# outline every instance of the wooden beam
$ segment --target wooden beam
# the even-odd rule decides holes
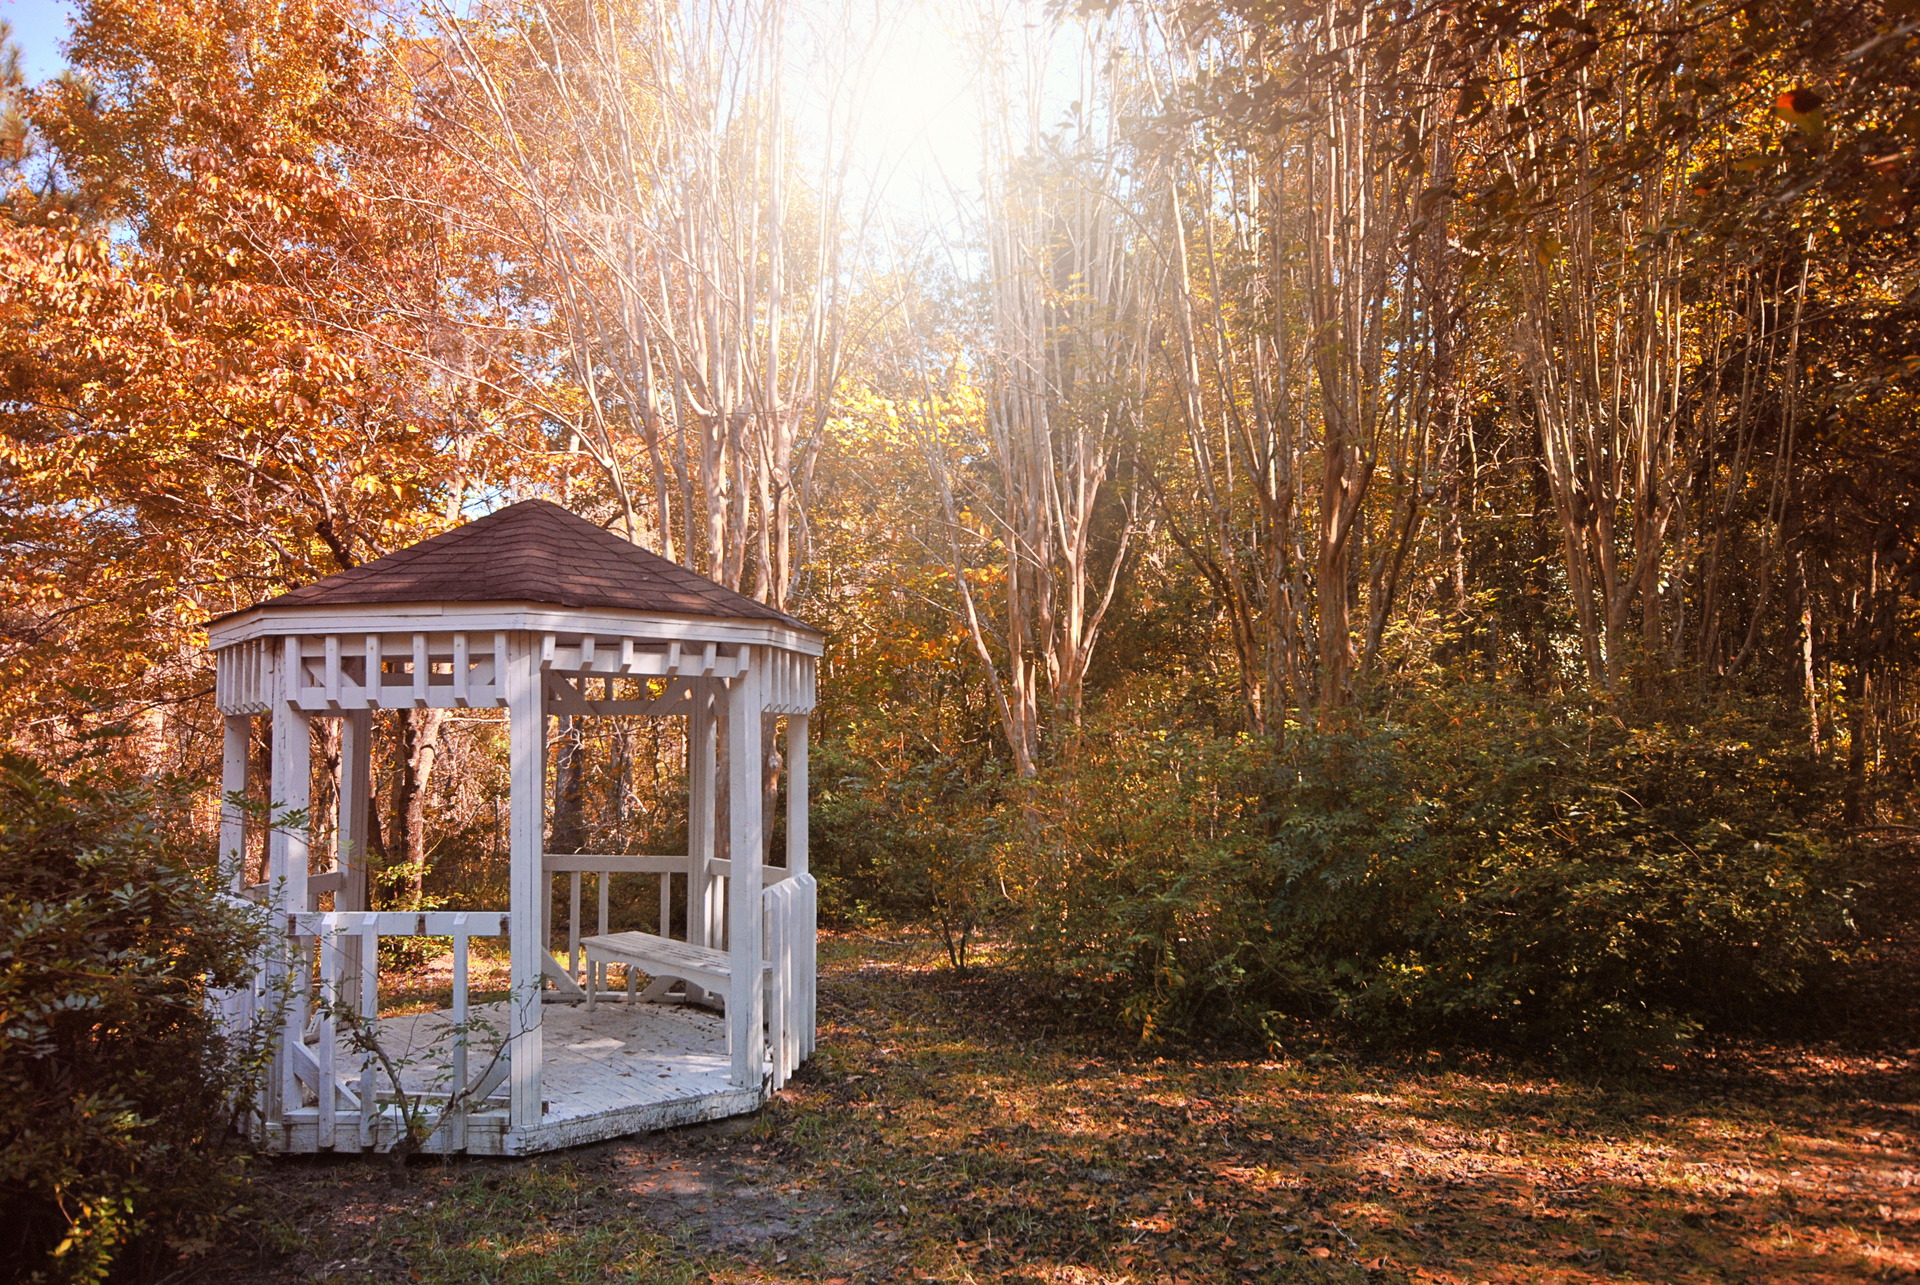
[[[415,708],[427,708],[427,699],[430,682],[430,665],[426,634],[417,632],[412,638],[411,676],[412,682],[412,703]]]
[[[252,719],[245,715],[229,715],[224,718],[219,861],[230,890],[237,892],[246,884],[245,818],[244,797],[248,781],[248,763]]]
[[[744,647],[741,658],[746,670],[728,690],[729,848],[734,856],[728,890],[728,951],[731,961],[731,983],[727,1003],[733,1083],[736,1087],[757,1089],[761,1085],[764,1056],[761,939],[762,766],[761,671]]]
[[[452,936],[458,931],[470,936],[510,935],[512,912],[464,911],[307,912],[289,915],[287,925],[290,935],[312,937],[333,933],[371,933],[378,936]]]
[[[295,913],[308,910],[310,770],[310,718],[291,699],[295,685],[302,681],[299,639],[287,638],[275,670],[277,697],[273,703],[272,769],[269,822],[267,887],[276,909]],[[269,984],[285,988],[285,1011],[278,1052],[277,1100],[270,1105],[270,1118],[278,1118],[285,1110],[302,1104],[290,1048],[303,1045],[306,1010],[304,983],[306,973],[298,954],[277,964]]]
[[[504,683],[509,712],[511,988],[509,1004],[510,1076],[510,1129],[530,1129],[541,1124],[542,1009],[543,961],[546,956],[546,887],[550,882],[542,862],[546,752],[546,723],[537,645],[527,634],[509,635]]]
[[[548,874],[580,872],[585,873],[606,872],[618,874],[664,873],[680,873],[688,869],[689,857],[676,855],[578,854],[548,854],[543,855],[544,867]]]

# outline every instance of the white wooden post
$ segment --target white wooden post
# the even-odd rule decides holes
[[[317,1073],[317,1146],[324,1151],[336,1145],[336,1032],[332,1006],[341,999],[342,963],[340,933],[325,930],[320,936],[320,956],[321,1000],[328,1007],[321,1013],[316,1051]]]
[[[741,673],[733,680],[728,695],[730,826],[730,858],[728,942],[731,978],[727,1006],[733,1085],[758,1090],[762,1084],[764,1059],[761,928],[762,802],[764,792],[761,735],[761,669],[751,647],[740,644]]]
[[[713,705],[715,684],[703,678],[694,684],[692,709],[687,721],[687,768],[689,784],[689,812],[686,941],[697,946],[711,946],[712,882],[709,863],[714,857],[716,792],[716,732]],[[689,982],[686,988],[689,1001],[696,1001],[705,991]]]
[[[606,936],[609,932],[610,890],[611,872],[603,869],[596,873],[597,907],[597,935]],[[595,966],[599,971],[596,978],[597,984],[603,988],[607,985],[609,963],[602,962]]]
[[[283,915],[307,911],[310,833],[307,812],[310,802],[310,717],[295,704],[302,680],[299,637],[288,637],[276,669],[277,691],[273,706],[273,758],[267,883],[274,908]],[[304,1039],[310,961],[290,935],[285,949],[292,972],[277,979],[288,988],[278,1059],[279,1112],[298,1108],[302,1101],[289,1048]],[[285,823],[297,813],[297,825]]]
[[[788,715],[786,757],[788,777],[787,823],[787,854],[788,878],[793,882],[798,903],[795,908],[797,940],[794,944],[795,1006],[798,1016],[796,1036],[801,1059],[813,1051],[817,976],[815,882],[809,877],[808,822],[808,735],[809,719],[807,714]]]
[[[244,796],[247,786],[251,718],[244,715],[224,717],[219,859],[223,868],[231,871],[230,888],[237,893],[246,885],[245,809],[234,796]]]
[[[345,880],[335,895],[335,911],[370,911],[367,847],[371,801],[372,711],[355,709],[342,715],[337,803],[336,860]],[[343,985],[336,1001],[352,1006],[358,1006],[361,968],[361,938],[356,935],[344,935],[337,940]]]
[[[295,704],[299,679],[299,639],[288,637],[279,674],[281,691],[273,709],[273,759],[268,880],[277,908],[291,912],[308,911],[307,884],[309,870],[310,818],[305,815],[310,805],[310,716]],[[297,826],[282,823],[292,813],[302,814]]]
[[[468,997],[469,939],[466,914],[458,914],[455,919],[452,995],[452,1013],[454,1036],[450,1093],[460,1095],[460,1104],[450,1125],[451,1134],[449,1144],[454,1151],[465,1151],[467,1143],[467,1122],[470,1106],[463,1095],[469,1083],[469,1012]]]
[[[358,930],[361,971],[357,986],[361,1019],[367,1033],[377,1033],[379,1004],[377,979],[378,961],[377,915],[365,913]],[[360,1105],[360,1147],[364,1150],[377,1146],[378,1066],[371,1049],[363,1051],[357,1082]]]
[[[504,676],[510,735],[510,973],[512,990],[509,1005],[510,1129],[523,1130],[537,1126],[541,1121],[542,1011],[542,956],[547,944],[546,893],[552,882],[544,870],[542,857],[545,778],[545,711],[532,636],[518,631],[509,636]]]
[[[581,955],[580,938],[580,924],[582,881],[582,872],[576,869],[569,873],[569,927],[568,931],[569,975],[577,980],[580,975],[579,967]]]

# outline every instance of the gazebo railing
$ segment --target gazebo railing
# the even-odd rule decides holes
[[[766,1016],[773,1089],[779,1089],[813,1050],[817,963],[814,945],[817,922],[817,882],[807,873],[794,878],[789,868],[762,865],[762,951],[764,961],[772,965]],[[692,887],[692,859],[681,855],[545,854],[547,875],[568,874],[568,978],[582,981],[583,875],[596,876],[597,936],[608,934],[612,875],[650,875],[659,878],[659,937],[672,935],[674,875],[684,875],[686,922],[690,925],[703,901]],[[725,909],[733,865],[728,859],[708,859],[704,864],[712,886],[706,899],[712,926],[704,944],[724,949]],[[593,980],[597,991],[610,992],[604,972]],[[587,963],[587,967],[607,970],[607,963]]]
[[[280,1091],[282,1124],[302,1102],[301,1083],[314,1090],[318,1147],[376,1149],[384,1122],[402,1131],[393,1085],[384,1083],[387,1073],[369,1044],[379,1033],[379,938],[420,935],[451,938],[454,951],[447,1065],[420,1072],[431,1087],[405,1089],[409,1098],[452,1105],[438,1129],[448,1136],[436,1140],[440,1149],[465,1150],[468,1119],[506,1077],[510,1049],[495,1057],[480,1078],[472,1078],[471,1048],[474,1023],[470,1001],[470,938],[507,935],[508,915],[498,911],[372,912],[299,912],[287,916],[287,936],[294,977],[311,978],[317,964],[318,996],[296,983],[289,998],[281,1046],[284,1060]],[[417,1051],[388,1051],[399,1063]]]

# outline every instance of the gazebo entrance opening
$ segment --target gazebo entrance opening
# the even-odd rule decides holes
[[[253,718],[271,718],[270,814],[264,837],[265,878],[245,890],[271,907],[284,942],[263,961],[254,987],[227,1000],[231,1021],[273,1021],[276,1057],[257,1106],[266,1145],[285,1152],[385,1150],[406,1131],[392,1079],[433,1118],[426,1150],[518,1154],[755,1110],[813,1049],[815,882],[807,872],[807,728],[822,637],[800,621],[705,580],[544,501],[529,501],[210,624],[219,707],[226,719],[221,850],[237,870],[246,870],[248,757]],[[367,845],[374,709],[504,709],[509,740],[508,905],[422,912],[369,909]],[[569,717],[678,719],[686,736],[687,850],[668,854],[548,851],[550,719]],[[452,939],[452,1002],[444,1012],[380,1016],[379,939],[398,935]],[[339,720],[336,863],[313,870],[309,826],[312,720]],[[660,932],[609,932],[610,880],[657,880]],[[510,987],[505,1000],[470,1002],[470,941],[493,935],[509,939]],[[782,864],[768,850],[766,728],[785,718],[786,840]],[[555,884],[566,899],[564,959],[553,941]],[[599,907],[591,925],[583,917],[582,892],[591,885]]]

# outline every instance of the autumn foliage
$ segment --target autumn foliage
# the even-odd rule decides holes
[[[1810,1015],[1859,940],[1886,853],[1912,841],[1920,571],[1919,59],[1910,4],[1092,4],[1014,28],[962,23],[981,134],[964,199],[918,218],[866,183],[889,166],[861,152],[859,87],[892,30],[843,4],[686,6],[595,0],[393,12],[358,0],[81,0],[63,79],[0,83],[8,187],[0,221],[0,709],[11,747],[57,763],[96,743],[125,768],[215,777],[206,619],[404,546],[508,499],[539,494],[825,629],[813,846],[830,913],[844,923],[925,917],[961,972],[984,937],[1057,995],[1150,1043],[1219,1034],[1282,1046],[1308,1029],[1380,1048],[1456,1042],[1583,1064],[1628,1063],[1719,1032]],[[381,711],[371,840],[382,904],[467,904],[498,891],[499,729],[481,718]],[[575,720],[563,727],[568,817],[606,843],[674,841],[683,761],[673,741]],[[211,850],[211,793],[184,804],[182,852]],[[325,816],[335,749],[320,733],[314,806]]]

